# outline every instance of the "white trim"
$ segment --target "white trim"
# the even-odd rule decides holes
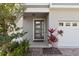
[[[45,19],[43,18],[33,18],[33,40],[37,40],[38,39],[34,39],[34,21],[37,20],[44,20],[44,39],[40,39],[43,40],[45,39]]]
[[[51,8],[79,8],[79,5],[53,5],[51,6],[49,7]]]
[[[50,8],[79,8],[79,4],[77,3],[50,3]]]

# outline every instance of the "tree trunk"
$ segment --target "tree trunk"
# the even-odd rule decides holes
[[[3,30],[3,34],[4,40],[8,39],[6,38],[7,34],[7,29],[6,25],[7,27],[5,20],[3,18],[2,26]]]

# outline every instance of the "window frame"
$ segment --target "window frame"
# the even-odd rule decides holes
[[[72,25],[73,26],[75,27],[79,25],[78,24],[77,22],[73,22]],[[74,25],[75,24],[77,25]]]
[[[65,26],[67,27],[71,26],[71,22],[65,22]]]
[[[64,22],[59,22],[59,24],[58,22],[59,26],[64,26]]]

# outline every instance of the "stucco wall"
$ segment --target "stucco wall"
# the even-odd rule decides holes
[[[79,20],[79,9],[77,8],[51,8],[49,14],[49,20],[50,18],[49,23],[49,27],[57,27],[57,24],[58,20]]]
[[[44,24],[45,23],[44,25],[45,29],[44,28],[45,32],[45,37],[44,42],[41,43],[44,43],[45,41],[47,45],[47,36],[48,35],[47,32],[48,23],[47,25],[48,15],[45,17],[43,17],[47,14],[44,15],[40,13],[41,14],[37,13],[35,17],[30,13],[26,13],[24,16],[23,23],[23,28],[24,32],[29,32],[23,37],[26,38],[30,41],[31,46],[34,42],[35,43],[34,41],[33,43],[33,23],[34,19],[40,19],[41,18],[45,20]]]
[[[30,40],[30,43],[33,39],[33,18],[31,17],[27,17],[25,18],[24,19],[23,24],[23,28],[24,32],[29,32],[23,37],[26,38],[29,40]]]
[[[63,35],[65,35],[63,37],[59,37],[58,47],[59,46],[60,47],[64,47],[68,48],[73,47],[77,47],[78,49],[79,45],[79,25],[76,27],[72,27],[74,26],[69,27],[63,26],[65,27],[59,27],[58,22],[58,20],[69,20],[73,21],[71,20],[78,21],[79,21],[79,9],[73,8],[52,8],[51,10],[50,8],[49,20],[50,18],[49,23],[49,27],[55,27],[53,28],[63,29],[64,33]]]

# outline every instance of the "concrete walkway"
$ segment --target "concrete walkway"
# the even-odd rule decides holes
[[[63,56],[79,56],[79,48],[61,48],[58,50],[60,50]]]
[[[29,52],[28,56],[79,56],[79,48],[56,48],[52,47],[54,48],[32,48],[28,49],[30,50],[30,54]]]

